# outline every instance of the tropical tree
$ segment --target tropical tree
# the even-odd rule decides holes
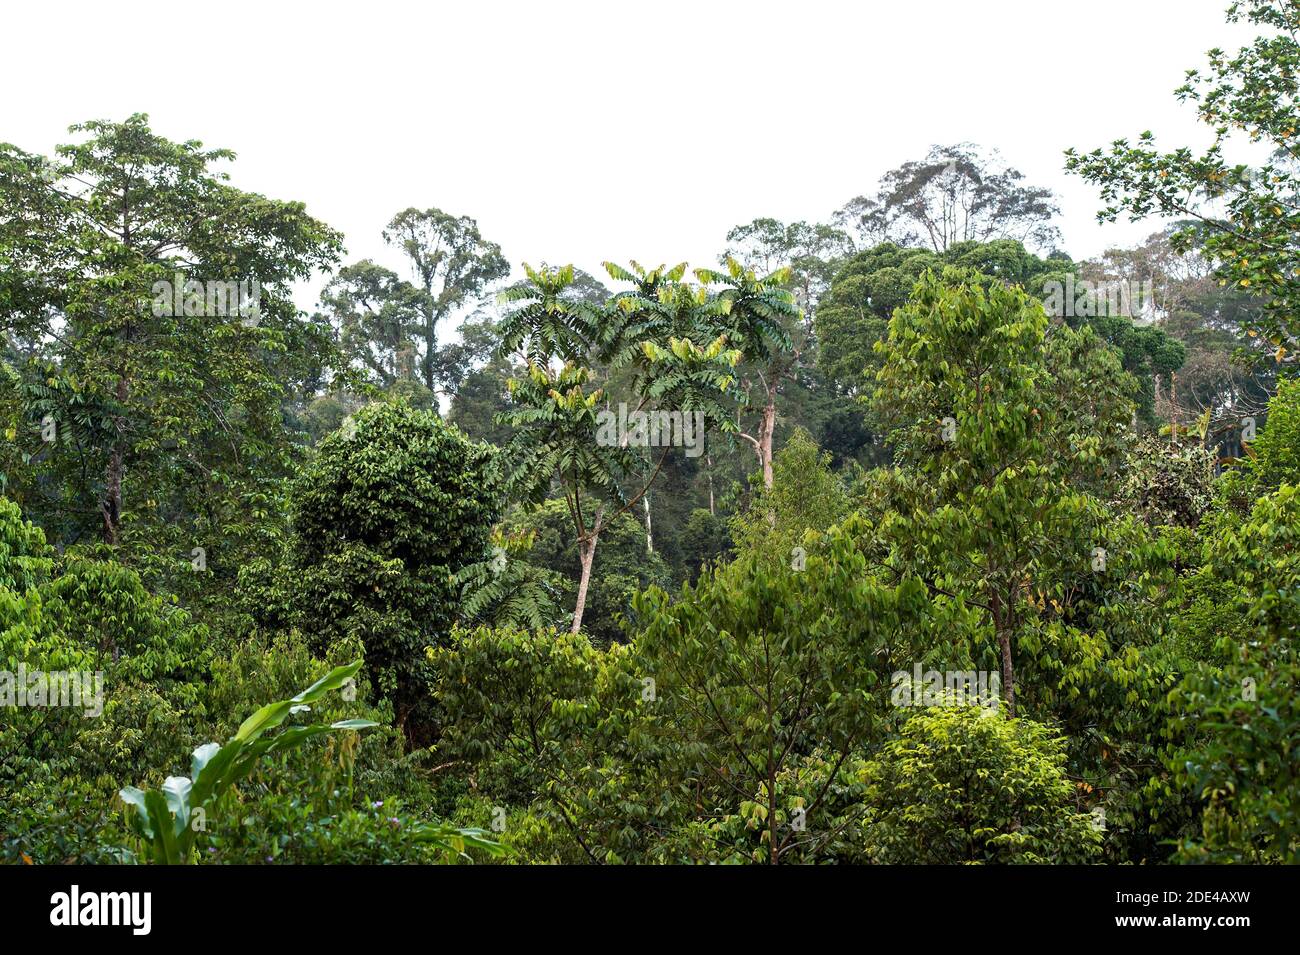
[[[802,545],[807,532],[824,533],[851,513],[849,496],[839,476],[830,469],[830,453],[821,450],[805,429],[797,429],[774,458],[772,488],[763,487],[753,498],[749,510],[733,516],[729,528],[736,551],[762,562],[782,564],[797,563],[806,552]]]
[[[237,190],[216,167],[235,154],[191,141],[177,144],[153,133],[144,114],[119,123],[97,121],[71,127],[86,138],[60,147],[52,160],[0,145],[0,330],[23,356],[14,363],[22,419],[9,427],[31,450],[18,493],[33,515],[55,512],[70,541],[97,531],[107,544],[118,545],[132,520],[154,547],[160,534],[169,535],[175,562],[202,543],[219,566],[218,543],[239,535],[248,500],[265,494],[264,481],[288,473],[293,441],[283,424],[282,405],[301,383],[335,363],[326,330],[302,319],[290,296],[290,284],[338,260],[340,235],[306,214],[302,203],[279,201]],[[54,474],[66,500],[52,501],[39,473]]]
[[[643,686],[633,665],[630,647],[615,644],[604,650],[594,647],[584,634],[482,627],[456,632],[450,645],[429,652],[438,674],[437,699],[449,717],[438,745],[439,758],[471,766],[481,788],[499,806],[524,807],[501,821],[505,843],[536,857],[563,862],[615,863],[642,859],[657,827],[681,816],[678,805],[642,803],[643,812],[624,813],[656,770],[654,748],[639,745],[631,730],[641,721]]]
[[[644,628],[635,641],[637,667],[654,692],[644,711],[651,724],[641,735],[664,746],[655,792],[694,791],[702,825],[684,831],[696,843],[680,850],[694,858],[729,861],[738,857],[774,865],[836,840],[856,819],[831,810],[845,768],[884,731],[889,711],[889,673],[913,652],[921,634],[945,628],[952,621],[927,601],[924,586],[913,577],[888,586],[876,575],[854,539],[859,528],[847,528],[810,542],[807,560],[796,567],[746,554],[728,566],[705,571],[697,585],[685,587],[676,600],[654,587],[637,600]],[[644,800],[653,806],[665,797],[654,794]]]
[[[962,600],[983,612],[1000,661],[1002,689],[1010,714],[1016,711],[1015,642],[1022,636],[1032,648],[1042,644],[1024,628],[1037,619],[1034,594],[1065,596],[1064,581],[1086,571],[1102,543],[1103,507],[1086,489],[1103,490],[1108,458],[1118,453],[1118,439],[1131,414],[1130,382],[1113,353],[1087,334],[1056,325],[1050,338],[1043,308],[1022,290],[995,282],[984,288],[977,274],[949,272],[945,280],[927,272],[904,307],[890,320],[889,337],[877,346],[885,357],[874,399],[878,413],[893,428],[890,437],[904,480],[882,528],[903,568],[920,574],[938,595],[959,592]]]
[[[505,485],[506,498],[539,507],[548,497],[555,482],[561,487],[578,548],[580,574],[571,629],[576,634],[581,628],[595,553],[601,532],[612,517],[625,512],[644,494],[648,481],[633,499],[625,498],[620,482],[638,473],[640,461],[637,455],[618,443],[598,443],[597,438],[601,391],[586,391],[590,370],[569,363],[557,372],[546,366],[530,364],[526,377],[510,381],[511,408],[500,419],[514,429],[514,435],[505,452],[512,468]]]
[[[527,559],[536,537],[536,532],[511,533],[499,525],[493,529],[491,538],[492,552],[486,559],[467,565],[458,572],[455,581],[463,593],[458,615],[461,626],[480,625],[494,627],[520,627],[532,630],[542,630],[558,625],[564,614],[561,608],[565,581],[559,572],[538,566]]]
[[[968,142],[945,147],[933,146],[924,159],[910,161],[882,176],[875,197],[858,196],[837,212],[836,224],[855,233],[863,246],[889,240],[904,246],[925,245],[938,254],[956,243],[970,241],[982,242],[1006,238],[1051,249],[1060,237],[1051,220],[1058,212],[1051,190],[1023,184],[1024,175]]]
[[[257,612],[264,627],[298,626],[319,653],[351,637],[364,645],[367,672],[381,693],[393,701],[396,721],[412,740],[421,741],[429,732],[426,647],[446,642],[457,613],[457,573],[486,557],[490,530],[499,512],[499,489],[494,478],[492,449],[470,441],[432,411],[416,411],[398,402],[365,407],[319,445],[316,456],[290,487],[291,531],[288,556],[276,572]]]
[[[1026,250],[1018,240],[1002,239],[986,242],[960,242],[938,253],[924,248],[907,248],[888,241],[863,250],[847,260],[836,274],[816,314],[815,327],[818,343],[818,366],[835,391],[851,396],[869,394],[881,360],[874,350],[876,343],[885,337],[889,320],[895,309],[907,303],[918,280],[928,270],[939,272],[946,266],[973,270],[1010,285],[1019,285],[1036,296],[1042,296],[1047,282],[1064,279],[1073,266],[1068,259],[1057,255],[1044,259]]]
[[[905,721],[897,737],[886,742],[879,756],[863,768],[865,815],[862,824],[868,859],[884,864],[1083,863],[1096,859],[1103,834],[1095,816],[1078,810],[1074,787],[1067,775],[1065,742],[1034,721],[991,718],[988,710],[975,706],[946,705],[923,710]]]
[[[361,365],[385,387],[400,379],[414,376],[415,335],[422,328],[427,310],[426,293],[400,278],[393,272],[368,259],[345,267],[325,286],[320,299],[338,333],[340,346],[348,359]]]
[[[507,496],[539,507],[558,483],[571,518],[580,567],[572,631],[580,631],[596,548],[603,528],[644,499],[671,449],[671,440],[657,442],[663,447],[652,464],[614,423],[669,409],[684,423],[686,415],[699,415],[705,423],[725,421],[724,397],[733,384],[740,351],[726,345],[735,331],[723,320],[732,303],[681,280],[686,266],[646,270],[634,263],[631,271],[607,263],[611,277],[636,283],[632,290],[619,293],[599,309],[572,291],[576,272],[571,266],[537,270],[525,265],[530,284],[503,292],[502,301],[517,305],[503,322],[500,354],[519,351],[527,365],[527,375],[510,382],[511,409],[499,419],[517,429],[506,454],[513,466],[507,482]],[[630,376],[635,407],[616,411],[603,404],[604,389],[592,388],[594,359]]]
[[[438,324],[480,294],[488,284],[503,278],[509,273],[509,265],[499,246],[483,237],[475,220],[467,216],[457,217],[436,208],[421,210],[411,207],[395,215],[383,232],[385,241],[400,248],[409,261],[418,287],[423,293],[423,354],[419,357],[424,386],[432,392],[437,386]]]
[[[59,554],[14,503],[0,496],[0,704],[6,711],[0,726],[0,789],[35,795],[52,776],[91,779],[128,770],[154,745],[167,745],[176,735],[176,722],[196,701],[193,685],[187,685],[211,638],[211,632],[169,601],[148,592],[137,573],[117,563]],[[32,673],[64,674],[71,679],[60,707],[52,697],[32,706],[22,706],[23,668]],[[97,731],[113,743],[103,750],[95,746]]]
[[[1180,842],[1179,861],[1300,863],[1299,759],[1300,715],[1295,690],[1300,678],[1300,660],[1292,637],[1300,623],[1300,602],[1296,597],[1300,571],[1295,542],[1300,535],[1300,488],[1287,483],[1257,499],[1246,516],[1221,510],[1208,523],[1204,559],[1193,579],[1198,591],[1219,597],[1223,603],[1209,619],[1218,623],[1210,631],[1215,658],[1191,671],[1172,695],[1176,724],[1188,730],[1182,746],[1168,761],[1182,780],[1202,802],[1201,831]],[[1193,623],[1201,618],[1190,612],[1186,618]]]
[[[761,277],[735,259],[727,259],[725,272],[707,269],[695,270],[700,281],[714,287],[721,313],[720,326],[728,346],[740,353],[740,399],[737,405],[735,433],[753,447],[766,488],[773,484],[772,461],[779,395],[810,356],[814,343],[810,324],[788,289],[792,274],[788,266]]]

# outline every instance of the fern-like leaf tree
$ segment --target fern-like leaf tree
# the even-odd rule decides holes
[[[726,422],[740,352],[728,346],[723,322],[731,305],[705,288],[682,281],[687,266],[647,270],[634,263],[631,270],[607,264],[611,277],[633,283],[633,289],[616,295],[599,307],[573,293],[574,268],[526,269],[528,282],[503,293],[502,300],[517,305],[503,323],[500,353],[521,355],[528,373],[510,383],[511,406],[499,419],[516,429],[508,456],[514,465],[506,480],[509,498],[537,507],[558,487],[568,505],[580,559],[580,574],[572,630],[580,630],[596,547],[603,527],[644,498],[671,448],[668,442],[652,455],[642,453],[626,432],[610,435],[605,390],[597,386],[591,365],[598,364],[611,373],[627,369],[634,398],[632,412],[673,411],[708,425]]]
[[[777,419],[777,401],[782,385],[796,374],[813,339],[789,287],[793,272],[786,266],[762,277],[733,258],[726,258],[726,271],[699,269],[694,273],[700,282],[717,288],[710,296],[719,304],[719,325],[717,329],[742,356],[734,431],[754,449],[766,488],[773,487],[773,440]]]

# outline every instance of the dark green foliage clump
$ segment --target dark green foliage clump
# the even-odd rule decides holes
[[[483,559],[498,506],[490,447],[472,442],[432,411],[415,411],[401,404],[376,404],[361,411],[325,441],[290,491],[292,544],[282,590],[289,595],[290,621],[304,631],[319,650],[353,636],[364,646],[367,670],[383,693],[392,695],[399,725],[416,716],[408,731],[416,735],[427,733],[428,674],[423,649],[444,642],[456,616],[459,591],[453,577],[466,565]]]

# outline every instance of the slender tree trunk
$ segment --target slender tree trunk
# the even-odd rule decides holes
[[[598,510],[592,529],[586,536],[579,539],[578,544],[580,560],[580,578],[571,630],[575,634],[580,632],[595,553],[602,523],[603,511]]]
[[[715,505],[713,463],[711,453],[706,456],[706,467],[708,482],[708,490],[709,512],[711,516],[716,516]]]
[[[756,449],[762,469],[765,490],[771,491],[774,484],[773,457],[773,442],[776,414],[776,388],[769,388],[767,403],[764,408]],[[775,508],[768,507],[767,520],[770,526],[775,528],[777,519]]]
[[[643,503],[645,519],[645,529],[647,553],[654,554],[651,512],[650,495],[648,491],[643,494]]]
[[[115,447],[110,453],[109,461],[105,470],[105,488],[101,502],[101,513],[103,518],[105,543],[115,546],[118,542],[118,532],[121,510],[121,491],[123,464],[123,457],[120,447]]]
[[[998,635],[998,641],[1001,652],[1001,663],[1003,682],[1003,696],[1008,708],[1008,717],[1013,719],[1016,715],[1015,682],[1010,636],[1008,632],[1003,632]]]
[[[424,358],[424,383],[431,392],[434,387],[434,355],[436,348],[436,315],[431,307],[426,315],[425,328],[425,338],[426,352]]]
[[[762,473],[765,487],[769,489],[773,486],[773,442],[776,418],[776,386],[768,386],[766,401],[758,425],[756,437],[741,431],[740,436],[749,442],[755,453]]]
[[[778,865],[778,838],[776,780],[776,766],[770,763],[767,784],[768,795],[769,853],[769,865]]]
[[[1178,412],[1176,392],[1176,372],[1170,372],[1170,407],[1171,429],[1171,436],[1173,443],[1177,443],[1178,431]]]
[[[760,428],[758,453],[763,472],[764,485],[767,489],[771,489],[774,481],[773,468],[773,443],[776,415],[776,388],[769,388],[767,401],[763,413],[762,423]]]

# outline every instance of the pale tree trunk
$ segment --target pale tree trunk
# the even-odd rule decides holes
[[[768,393],[768,399],[764,409],[758,442],[756,448],[761,464],[765,489],[770,492],[774,484],[773,457],[773,443],[776,415],[776,388],[770,387]],[[766,516],[769,525],[775,529],[777,518],[775,509],[770,507]]]
[[[776,416],[776,396],[775,389],[770,389],[768,396],[768,400],[763,412],[763,417],[760,430],[758,451],[763,473],[764,486],[770,490],[773,486],[774,481],[773,466],[773,440]]]
[[[1173,443],[1177,443],[1178,433],[1178,412],[1176,390],[1176,373],[1171,371],[1170,376],[1170,406],[1171,428],[1171,436]]]
[[[578,540],[581,572],[571,631],[575,634],[580,632],[596,548],[602,524],[603,510],[598,510],[591,531]]]
[[[773,441],[776,418],[776,390],[769,387],[766,401],[759,424],[756,437],[741,431],[740,436],[749,442],[755,453],[762,473],[765,487],[770,490],[774,484],[773,465]]]
[[[652,527],[650,496],[648,491],[643,496],[643,501],[645,520],[646,546],[648,554],[654,554]]]
[[[711,453],[706,456],[706,466],[708,481],[708,490],[709,510],[710,516],[716,516],[715,505],[713,463]]]

